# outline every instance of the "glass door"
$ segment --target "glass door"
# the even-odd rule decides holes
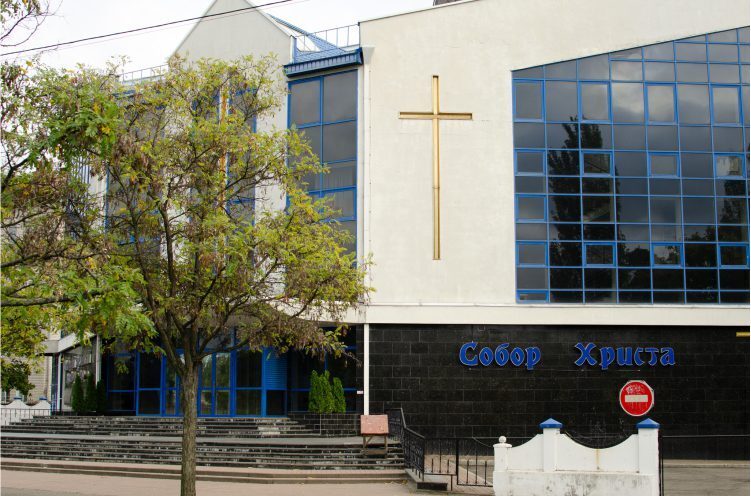
[[[198,400],[199,402],[199,415],[206,416],[229,416],[231,411],[230,404],[231,354],[226,352],[214,353],[203,358],[199,382]]]

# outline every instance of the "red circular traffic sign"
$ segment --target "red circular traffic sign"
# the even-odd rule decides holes
[[[641,380],[630,380],[620,389],[619,399],[621,407],[627,414],[637,417],[642,416],[649,412],[654,405],[654,391],[647,383]]]

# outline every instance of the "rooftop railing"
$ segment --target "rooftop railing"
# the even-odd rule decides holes
[[[123,73],[120,75],[120,79],[123,84],[133,84],[137,82],[153,80],[161,78],[169,68],[167,64],[162,65],[156,66]]]
[[[359,45],[360,41],[359,25],[350,25],[312,33],[303,34],[294,37],[294,51],[293,62],[295,63],[326,58],[338,55],[342,55],[353,52]]]

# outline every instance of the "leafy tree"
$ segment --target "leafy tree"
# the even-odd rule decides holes
[[[318,321],[339,323],[368,296],[363,276],[368,261],[356,262],[344,247],[351,237],[330,220],[334,213],[323,201],[314,202],[299,186],[304,175],[322,171],[307,145],[295,131],[269,129],[268,120],[279,108],[286,91],[278,65],[270,58],[255,60],[248,57],[231,62],[201,60],[193,65],[175,57],[162,78],[124,88],[110,75],[81,70],[72,74],[45,70],[24,82],[9,128],[13,153],[3,176],[3,208],[11,217],[24,215],[24,230],[3,229],[3,235],[17,235],[7,246],[19,247],[3,254],[3,304],[17,312],[14,323],[21,330],[49,321],[45,327],[70,328],[84,341],[92,331],[132,349],[161,352],[180,379],[183,426],[181,495],[195,496],[195,481],[198,375],[203,357],[210,355],[209,344],[227,349],[274,347],[280,354],[292,348],[310,353],[341,355],[340,327],[323,331]],[[48,202],[31,200],[35,175],[45,178],[39,185],[54,184]],[[82,162],[91,173],[94,184],[108,183],[105,195],[88,186],[80,171]],[[30,259],[20,245],[35,248]],[[36,247],[28,237],[34,232],[39,240]],[[22,123],[35,123],[30,131]],[[254,121],[262,131],[254,133]]]
[[[333,380],[332,392],[333,398],[333,407],[332,411],[335,413],[346,413],[346,403],[343,386],[341,381],[338,377],[334,377]]]
[[[80,376],[76,375],[71,391],[71,407],[74,412],[79,414],[84,412],[85,408],[85,401],[84,394],[83,383]]]
[[[0,375],[1,387],[4,392],[8,393],[12,390],[18,391],[21,395],[26,396],[35,386],[29,382],[28,378],[31,372],[31,368],[28,363],[16,360],[3,360]]]
[[[84,396],[83,407],[84,411],[89,412],[96,412],[97,408],[97,394],[96,385],[93,372],[87,375],[84,385]]]

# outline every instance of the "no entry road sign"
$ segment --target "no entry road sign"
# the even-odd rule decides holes
[[[654,391],[646,382],[639,380],[630,380],[620,390],[619,398],[622,409],[628,414],[635,417],[642,416],[649,412],[652,408],[654,404]]]

